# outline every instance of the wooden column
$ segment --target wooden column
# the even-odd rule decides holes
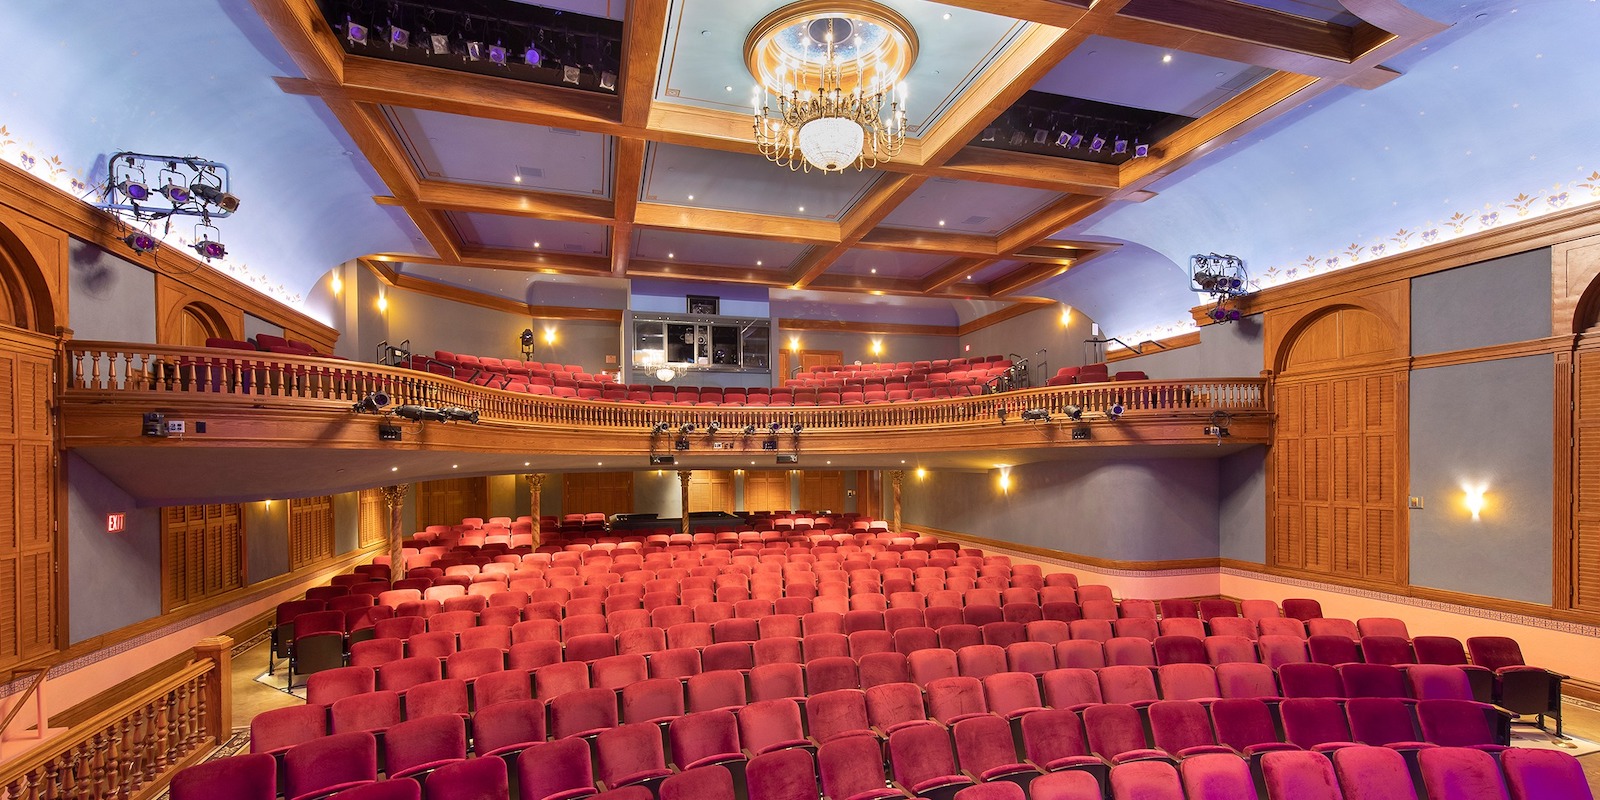
[[[540,510],[542,499],[542,487],[547,475],[537,473],[524,475],[529,488],[531,516],[533,523],[532,530],[533,544],[536,548],[541,545]]]
[[[681,533],[690,534],[689,497],[692,470],[679,470],[677,473],[680,483],[681,511]]]
[[[205,712],[205,734],[213,745],[222,743],[232,735],[232,700],[231,649],[235,640],[225,635],[203,638],[193,648],[194,660],[199,661],[209,661],[213,665],[205,680],[201,702]]]
[[[902,531],[902,488],[905,470],[895,470],[890,473],[892,482],[892,530],[897,533]]]
[[[391,574],[391,581],[403,579],[405,575],[405,562],[402,553],[402,543],[405,539],[402,518],[404,500],[409,488],[408,484],[385,486],[381,489],[389,514],[389,547]]]

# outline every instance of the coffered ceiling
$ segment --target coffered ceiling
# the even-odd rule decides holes
[[[872,170],[827,175],[789,171],[760,158],[749,138],[751,79],[741,49],[751,26],[784,3],[767,0],[575,0],[537,4],[621,24],[620,70],[612,88],[597,74],[575,88],[398,60],[347,46],[314,0],[250,0],[304,77],[279,77],[281,91],[323,103],[382,181],[371,201],[409,217],[431,251],[376,253],[383,260],[459,268],[622,278],[652,276],[744,282],[784,288],[1003,300],[1027,296],[1032,287],[1116,249],[1119,243],[1061,238],[1060,231],[1110,208],[1149,200],[1151,184],[1332,87],[1381,87],[1399,74],[1381,65],[1442,28],[1393,0],[1103,0],[1083,5],[1052,0],[886,0],[915,27],[921,50],[908,78],[910,137],[902,154]],[[1147,124],[1163,119],[1148,158],[1048,145],[1073,126]]]

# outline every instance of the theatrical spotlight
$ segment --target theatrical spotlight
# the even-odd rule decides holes
[[[390,404],[391,400],[388,394],[381,391],[376,391],[369,394],[364,398],[352,406],[352,410],[357,413],[378,413]]]
[[[1083,410],[1080,406],[1074,405],[1067,405],[1063,412],[1068,418],[1074,421],[1081,421],[1083,414]]]
[[[191,245],[192,247],[199,255],[207,260],[220,259],[225,258],[227,254],[226,248],[224,244],[218,241],[213,241],[208,239],[204,239]]]
[[[720,430],[721,426],[718,421],[712,421],[707,425],[706,430],[707,434],[713,436]]]
[[[479,423],[479,412],[476,410],[470,410],[458,407],[447,407],[440,409],[446,421],[451,421],[468,422],[474,424]]]
[[[1046,409],[1038,408],[1026,409],[1021,413],[1021,419],[1028,421],[1049,421],[1051,418],[1050,412]]]
[[[659,434],[666,433],[670,427],[669,423],[665,422],[658,422],[653,426],[652,431],[653,434]]]
[[[130,248],[139,253],[147,253],[156,250],[158,246],[158,242],[151,234],[136,232],[125,235],[122,239]]]
[[[679,427],[680,434],[686,435],[694,432],[698,427],[692,423],[685,423]]]
[[[769,431],[774,434],[778,433],[783,426],[781,422],[772,422],[767,426]]]
[[[1116,403],[1107,409],[1106,414],[1107,418],[1114,421],[1118,419],[1125,413],[1125,409],[1123,405],[1119,403]]]
[[[443,422],[448,419],[444,412],[437,408],[408,404],[395,407],[394,413],[403,418],[413,421],[436,421]]]
[[[151,192],[148,186],[141,180],[136,180],[129,178],[119,182],[116,186],[117,190],[133,202],[143,202],[150,198]]]
[[[190,185],[190,191],[204,202],[213,205],[222,211],[230,214],[238,210],[241,201],[235,194],[224,191],[220,186],[199,182]]]
[[[165,197],[175,206],[179,206],[187,204],[191,199],[190,191],[174,182],[170,182],[160,188],[159,192]]]
[[[1096,153],[1100,153],[1106,144],[1106,140],[1098,134],[1093,137],[1089,146],[1090,152]]]
[[[796,435],[800,434],[804,428],[803,424],[799,423],[795,423],[792,427],[792,433]]]
[[[743,435],[748,436],[756,435],[757,427],[753,424],[749,424],[744,427],[743,431]]]

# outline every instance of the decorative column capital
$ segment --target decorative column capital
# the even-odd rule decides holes
[[[547,476],[542,473],[532,473],[524,475],[525,482],[534,490],[542,490],[543,485]]]
[[[677,474],[681,485],[686,488],[690,483],[693,472],[692,470],[678,470]]]
[[[892,484],[895,488],[900,488],[903,483],[905,475],[905,470],[892,470],[890,473]]]
[[[409,490],[409,484],[399,484],[395,485],[385,486],[380,488],[383,498],[387,505],[392,508],[403,504],[404,499]]]

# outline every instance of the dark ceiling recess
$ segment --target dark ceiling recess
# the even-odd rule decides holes
[[[1030,91],[974,138],[973,144],[984,147],[1105,163],[1118,164],[1134,157],[1140,145],[1151,146],[1194,120],[1184,116],[1035,91]],[[1120,141],[1124,152],[1116,152]],[[1101,145],[1095,147],[1097,137]]]
[[[323,15],[349,54],[610,94],[614,94],[621,63],[623,24],[619,21],[502,0],[441,0],[432,3],[409,0],[318,0]]]

